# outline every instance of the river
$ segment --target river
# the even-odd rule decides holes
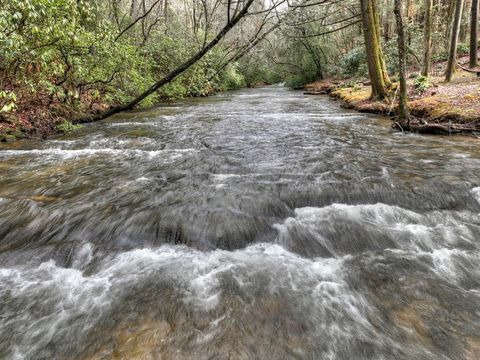
[[[231,92],[119,115],[59,138],[0,144],[0,359],[443,359],[480,359],[480,141],[472,138],[422,136],[391,131],[388,119],[348,111],[326,97],[306,96],[277,86]]]

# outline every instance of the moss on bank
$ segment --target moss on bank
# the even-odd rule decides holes
[[[420,95],[415,93],[414,84],[410,84],[410,100],[408,104],[410,112],[415,118],[410,130],[415,131],[443,134],[460,133],[471,133],[480,132],[480,80],[469,77],[461,77],[461,80],[453,83],[439,83],[431,87],[424,93]],[[334,98],[342,101],[344,107],[364,112],[387,115],[396,115],[397,109],[397,99],[394,95],[390,100],[379,102],[370,100],[371,90],[369,84],[357,84],[353,85],[346,83],[341,84],[331,81],[323,81],[310,84],[305,88],[308,95],[317,93],[328,94]]]

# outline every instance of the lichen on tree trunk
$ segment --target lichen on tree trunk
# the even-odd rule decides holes
[[[391,85],[386,68],[385,62],[381,46],[380,21],[378,14],[378,7],[377,0],[360,0],[364,36],[367,55],[367,61],[372,89],[372,100],[381,100],[388,97],[389,89]]]

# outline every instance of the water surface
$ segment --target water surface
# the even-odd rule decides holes
[[[149,110],[120,115],[89,126],[72,135],[53,139],[0,145],[0,359],[480,359],[480,143],[477,139],[393,133],[385,119],[340,109],[338,102],[274,87],[226,93],[211,98],[190,100]]]

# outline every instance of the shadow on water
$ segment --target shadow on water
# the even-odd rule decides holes
[[[480,150],[477,139],[432,137],[393,133],[384,119],[344,110],[327,98],[311,97],[276,87],[239,91],[126,114],[89,126],[72,135],[44,141],[0,145],[0,358],[37,359],[107,359],[111,358],[218,359],[480,359]]]

